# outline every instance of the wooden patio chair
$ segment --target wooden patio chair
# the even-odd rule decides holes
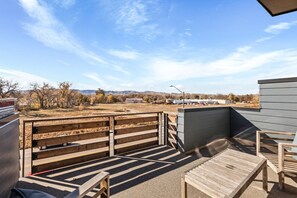
[[[290,132],[286,132],[264,131],[256,131],[256,152],[257,156],[267,159],[267,163],[273,171],[277,173],[279,178],[279,187],[281,190],[284,188],[285,178],[285,174],[289,175],[293,173],[293,174],[297,174],[297,137],[296,133]]]

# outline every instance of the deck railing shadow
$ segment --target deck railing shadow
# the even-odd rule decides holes
[[[149,148],[130,153],[92,161],[47,172],[26,178],[18,183],[18,187],[41,190],[58,197],[63,197],[78,186],[82,184],[101,171],[106,171],[110,173],[111,177],[111,195],[112,195],[129,188],[178,168],[196,160],[198,156],[192,155],[188,155],[182,154],[172,148],[165,146],[154,146]]]

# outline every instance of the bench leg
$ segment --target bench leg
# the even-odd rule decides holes
[[[187,183],[185,181],[185,177],[186,176],[182,175],[181,180],[181,198],[187,198]]]
[[[267,166],[267,162],[265,162],[262,172],[263,172],[263,188],[267,193],[268,189],[268,180],[267,182],[268,178],[268,173]]]

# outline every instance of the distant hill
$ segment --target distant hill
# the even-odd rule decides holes
[[[110,91],[105,91],[105,93],[106,95],[111,94],[116,95],[120,95],[137,94],[148,94],[146,95],[150,94],[152,95],[161,94],[166,94],[165,92],[161,92],[149,91],[144,91],[142,92],[130,90],[120,91],[114,91],[108,90]],[[96,90],[76,90],[83,94],[88,95],[95,94],[96,92]]]

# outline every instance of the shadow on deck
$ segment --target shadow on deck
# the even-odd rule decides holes
[[[111,197],[180,197],[180,177],[183,172],[203,162],[214,155],[228,147],[248,153],[255,154],[255,137],[254,132],[249,132],[227,140],[219,140],[212,143],[202,150],[196,149],[194,153],[190,155],[182,154],[171,148],[166,146],[156,146],[128,154],[111,157],[71,166],[59,169],[33,176],[22,178],[17,185],[17,187],[35,189],[43,191],[58,197],[63,197],[80,185],[101,171],[108,171],[111,175]],[[263,192],[261,185],[262,179],[260,174],[241,197],[296,197],[297,191],[296,178],[287,179],[286,191],[279,191],[277,185],[277,175],[269,169],[269,193]],[[189,187],[189,197],[208,197],[193,188]]]

